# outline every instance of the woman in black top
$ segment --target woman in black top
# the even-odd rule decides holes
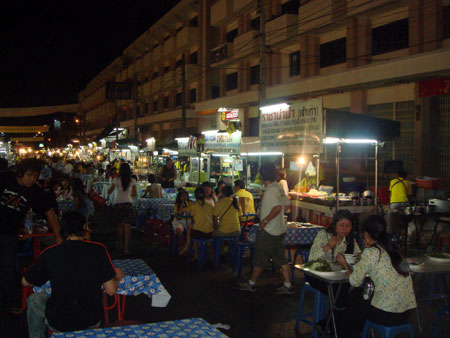
[[[177,173],[171,158],[167,158],[166,163],[161,169],[159,175],[159,176],[161,180],[161,184],[162,188],[174,188],[174,182],[177,176]]]

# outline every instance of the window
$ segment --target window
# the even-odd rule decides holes
[[[259,118],[251,118],[249,119],[250,123],[250,136],[259,136]]]
[[[259,16],[251,20],[251,29],[256,30],[258,30],[259,32],[260,26],[260,18]]]
[[[182,93],[177,93],[175,97],[175,106],[177,107],[181,106],[182,102]]]
[[[403,19],[395,22],[372,29],[372,55],[377,55],[401,49],[408,48],[409,44],[409,23],[408,19]]]
[[[198,54],[199,53],[195,52],[191,54],[190,55],[189,60],[190,62],[188,63],[193,64],[197,64],[198,62]]]
[[[226,90],[229,91],[237,89],[238,79],[238,73],[236,72],[229,74],[226,75]]]
[[[298,15],[300,4],[300,0],[290,0],[281,5],[281,15],[286,14],[294,14]]]
[[[193,27],[198,27],[198,16],[195,17],[190,20],[190,26]]]
[[[346,38],[342,38],[337,40],[336,40],[320,45],[320,67],[322,68],[346,62]]]
[[[153,113],[156,113],[154,114],[158,113],[158,100],[154,100],[153,103]]]
[[[291,53],[289,56],[289,75],[292,76],[300,75],[300,51],[298,51]]]
[[[176,68],[178,68],[182,66],[182,59],[180,59],[176,61]]]
[[[259,84],[260,73],[260,69],[259,65],[255,65],[257,66],[252,66],[250,69],[250,85]]]
[[[167,96],[166,95],[163,99],[163,105],[164,109],[168,109],[169,107],[169,97]]]
[[[233,30],[232,30],[228,32],[227,31],[226,37],[226,41],[230,43],[232,43],[238,34],[238,30],[237,28]]]
[[[450,5],[443,7],[443,37],[444,39],[449,38],[450,38]]]
[[[148,103],[144,103],[144,113],[146,116],[149,112],[149,104]]]
[[[196,101],[196,88],[192,88],[193,89],[190,89],[189,93],[190,101],[188,102],[192,103],[195,103]]]
[[[164,74],[165,74],[169,73],[170,69],[170,68],[171,67],[168,66],[164,67]]]
[[[220,97],[220,87],[218,86],[213,85],[211,89],[212,93],[211,91],[211,97],[212,99]]]

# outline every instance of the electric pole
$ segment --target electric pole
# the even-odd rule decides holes
[[[260,24],[260,29],[259,36],[260,40],[259,61],[259,102],[259,108],[263,107],[266,97],[266,93],[265,78],[266,80],[265,71],[265,56],[266,52],[265,47],[265,26],[266,22],[265,13],[265,0],[259,0]],[[260,110],[259,115],[260,117]]]
[[[182,119],[181,123],[182,123],[181,127],[182,135],[180,136],[187,136],[186,133],[187,128],[186,127],[186,71],[185,54],[183,54],[182,57],[182,66],[181,83],[182,87],[181,98],[181,107]]]

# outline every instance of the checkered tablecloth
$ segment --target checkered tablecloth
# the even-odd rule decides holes
[[[71,211],[75,210],[75,202],[72,200],[57,200],[58,210],[62,212]]]
[[[147,338],[151,337],[158,338],[209,338],[211,337],[224,338],[228,337],[203,319],[199,318],[193,318],[191,319],[186,319],[173,321],[136,325],[89,330],[69,332],[59,333],[53,333],[52,338],[101,338]]]
[[[323,227],[315,225],[310,226],[303,226],[299,227],[295,226],[288,226],[284,240],[284,245],[311,245],[313,242],[316,235],[318,231],[324,229]],[[256,233],[260,226],[256,225],[251,227],[249,232],[248,239],[251,242],[255,242],[256,238]]]
[[[119,283],[117,293],[123,295],[131,295],[135,296],[141,294],[145,294],[152,298],[152,306],[157,307],[166,307],[171,297],[170,295],[161,283],[159,279],[147,264],[141,259],[122,259],[120,260],[113,260],[114,265],[122,269],[125,275],[124,279]],[[34,292],[44,292],[51,295],[51,285],[49,280],[42,288],[35,287]]]

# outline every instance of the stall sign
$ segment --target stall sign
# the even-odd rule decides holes
[[[196,156],[197,154],[197,138],[195,137],[184,137],[186,138],[181,138],[177,139],[178,145],[178,155],[181,156]]]
[[[244,169],[243,159],[235,159],[234,164],[234,171],[243,171]]]
[[[239,109],[227,109],[222,111],[218,110],[221,112],[221,120],[224,121],[228,121],[239,120]]]
[[[419,97],[441,96],[450,94],[450,78],[442,78],[440,79],[436,79],[419,81]]]
[[[318,98],[289,105],[280,105],[261,108],[260,121],[260,134],[261,146],[264,151],[280,151],[286,153],[302,153],[306,154],[321,153],[323,149],[322,143],[323,123],[322,98]]]
[[[210,152],[232,154],[239,154],[241,145],[241,131],[237,131],[231,134],[225,132],[205,133],[205,152]]]

